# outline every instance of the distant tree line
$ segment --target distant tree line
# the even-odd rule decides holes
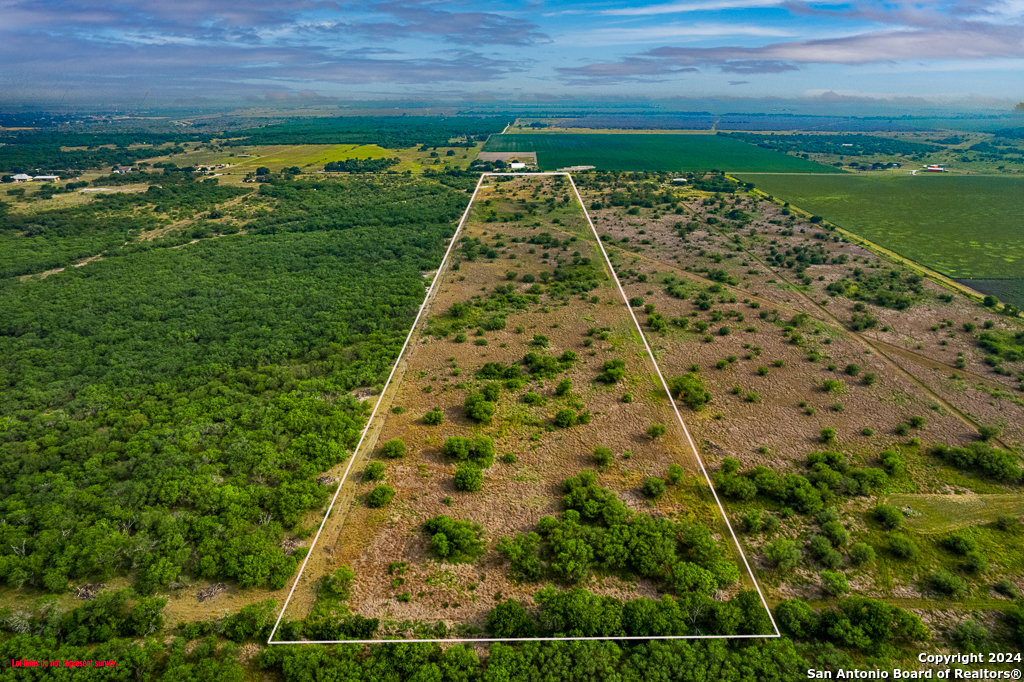
[[[354,158],[330,162],[324,166],[324,170],[330,172],[365,173],[379,173],[384,171],[400,162],[399,158],[355,159]]]

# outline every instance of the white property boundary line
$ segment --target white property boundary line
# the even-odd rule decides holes
[[[481,174],[470,200],[453,236],[392,369],[359,439],[333,497],[268,639],[268,644],[363,644],[418,643],[499,642],[618,640],[687,639],[750,639],[777,638],[781,636],[764,596],[736,536],[668,387],[640,325],[629,303],[624,291],[570,173],[566,172],[497,173],[489,172]],[[274,636],[326,523],[380,405],[408,345],[439,281],[451,251],[471,210],[473,202],[486,176],[564,176],[568,178],[607,265],[638,331],[683,430],[750,576],[775,631],[772,635],[708,635],[660,636],[569,637],[400,639],[275,641]]]

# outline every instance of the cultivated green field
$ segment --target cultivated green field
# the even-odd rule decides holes
[[[508,152],[537,151],[539,169],[547,171],[575,165],[590,165],[602,170],[643,171],[700,171],[721,170],[735,172],[823,173],[828,174],[839,172],[833,168],[715,135],[685,134],[516,134],[512,135],[492,135],[484,147],[485,152]]]
[[[955,279],[978,279],[1019,280],[1024,272],[1024,231],[1022,227],[1021,207],[1024,203],[1024,178],[999,176],[904,175],[853,176],[739,175],[741,179],[752,182],[761,190],[821,216],[847,230]],[[1005,292],[1020,291],[1020,286],[1006,286]]]

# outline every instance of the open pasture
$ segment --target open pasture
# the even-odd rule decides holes
[[[246,173],[253,172],[259,167],[264,166],[275,172],[292,167],[298,167],[307,173],[321,170],[326,163],[350,159],[400,158],[400,163],[392,169],[400,172],[408,170],[418,174],[428,167],[440,169],[446,164],[465,167],[475,159],[482,145],[478,143],[474,148],[452,148],[454,154],[447,157],[447,146],[428,151],[421,151],[419,147],[400,149],[386,149],[376,145],[341,144],[335,145],[282,145],[238,147],[216,151],[203,148],[180,155],[150,159],[151,163],[169,161],[180,166],[226,164],[233,166],[226,172],[230,177],[223,178],[222,183],[240,182]],[[239,154],[249,154],[248,158],[240,158]],[[437,157],[429,156],[433,150]]]
[[[1024,236],[1021,232],[1020,208],[1024,190],[1024,180],[1015,177],[989,176],[919,175],[892,176],[796,176],[788,175],[740,176],[742,180],[753,182],[759,189],[821,216],[844,228],[916,262],[956,279],[1020,279],[1024,260]]]
[[[937,533],[964,527],[989,523],[995,518],[1003,515],[1024,516],[1024,498],[1018,494],[953,495],[915,494],[895,494],[887,497],[884,503],[901,508],[909,507],[916,513],[906,519],[906,524],[909,528],[926,533]]]
[[[516,152],[537,151],[540,170],[548,171],[575,165],[591,165],[602,170],[645,171],[708,171],[712,170],[793,173],[836,173],[836,169],[723,137],[711,135],[651,134],[542,134],[492,135],[483,149],[488,152]]]

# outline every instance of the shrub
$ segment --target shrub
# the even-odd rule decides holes
[[[974,573],[986,573],[989,569],[989,563],[983,554],[977,551],[971,551],[966,554],[964,558],[964,569],[969,572]]]
[[[624,378],[625,372],[625,361],[621,359],[606,361],[603,366],[603,372],[596,377],[597,381],[610,384],[616,383]]]
[[[809,546],[812,555],[827,568],[834,569],[839,568],[842,564],[842,556],[837,550],[833,549],[830,541],[825,537],[820,535],[816,535],[811,538]]]
[[[660,498],[666,492],[666,485],[663,479],[655,477],[648,477],[643,486],[643,494],[650,498]]]
[[[881,462],[888,475],[893,476],[897,476],[905,471],[905,464],[895,451],[883,451],[880,455]]]
[[[997,427],[991,426],[981,426],[978,430],[980,440],[984,441],[988,441],[999,436],[1002,430]]]
[[[423,420],[425,424],[434,426],[439,425],[444,421],[444,414],[439,410],[435,409],[424,414]]]
[[[669,464],[667,472],[667,478],[668,482],[674,485],[677,485],[683,482],[685,478],[685,470],[680,466],[676,464]]]
[[[783,538],[779,538],[765,546],[765,558],[777,568],[784,571],[796,567],[802,559],[802,555],[798,545],[795,541]]]
[[[565,379],[560,381],[555,390],[555,395],[562,396],[566,394],[571,390],[572,386],[572,381],[569,379]]]
[[[628,393],[624,394],[621,399],[623,403],[628,403],[626,404],[632,403],[633,399],[633,398],[632,394]]]
[[[926,417],[914,415],[916,416],[911,416],[908,420],[910,426],[915,429],[921,429],[925,426],[926,422]]]
[[[867,386],[874,385],[877,381],[877,373],[870,372],[865,374],[862,378],[862,383]]]
[[[594,451],[594,458],[597,465],[603,468],[609,466],[613,460],[613,453],[611,449],[603,446],[597,446]]]
[[[385,506],[390,503],[395,494],[395,490],[389,486],[381,484],[368,494],[366,500],[367,506],[374,508],[379,508]]]
[[[899,558],[907,560],[913,560],[918,556],[919,552],[917,545],[908,537],[896,535],[890,538],[890,550]]]
[[[478,468],[483,469],[492,465],[494,456],[494,441],[488,436],[477,436],[472,438],[450,437],[446,439],[443,448],[445,455],[459,462],[471,462]]]
[[[821,576],[823,589],[829,594],[833,596],[841,596],[850,592],[850,588],[846,576],[839,572],[827,571],[822,571]]]
[[[644,305],[644,299],[641,297],[633,297],[629,299],[629,305],[632,307],[640,307]]]
[[[996,521],[996,526],[1001,530],[1005,532],[1011,532],[1017,530],[1021,525],[1019,517],[1011,515],[1000,515]]]
[[[381,448],[380,452],[383,457],[394,459],[404,457],[406,453],[406,444],[400,439],[393,439],[386,442]]]
[[[973,551],[977,551],[977,542],[971,537],[957,534],[953,534],[942,539],[939,544],[945,549],[960,555],[965,555]]]
[[[647,435],[653,439],[659,438],[665,435],[666,431],[666,426],[659,424],[652,424],[647,431]]]
[[[936,455],[960,469],[970,470],[977,469],[994,478],[1002,481],[1015,482],[1021,479],[1023,474],[1018,464],[1019,458],[1014,452],[993,448],[990,444],[983,442],[975,442],[963,447],[953,448],[938,446],[932,448],[931,454]]]
[[[836,437],[836,432],[834,428],[827,427],[827,428],[822,429],[820,435],[822,442],[827,443],[831,443],[835,441]]]
[[[1019,592],[1015,584],[1007,578],[1002,578],[993,585],[995,591],[1011,599],[1017,599],[1019,596]]]
[[[464,462],[458,465],[454,478],[455,488],[460,491],[471,492],[478,491],[482,488],[483,478],[482,470],[470,462]]]
[[[951,596],[964,596],[967,592],[967,586],[966,582],[953,574],[943,569],[941,569],[931,574],[927,581],[928,586],[939,593]]]
[[[895,434],[901,436],[905,436],[909,433],[910,429],[910,425],[902,422],[898,423],[894,429]]]
[[[900,527],[903,521],[903,513],[898,509],[888,505],[877,505],[873,512],[874,518],[885,528],[889,530],[894,530]]]
[[[502,638],[520,638],[533,637],[538,634],[536,625],[524,607],[518,601],[510,600],[497,604],[488,614],[486,628],[489,633],[495,637]]]
[[[322,596],[329,599],[335,599],[341,601],[347,601],[350,597],[351,589],[351,585],[356,576],[349,566],[342,565],[331,574],[326,575],[321,579],[318,592],[318,596]]]
[[[485,546],[482,540],[483,530],[481,526],[472,522],[455,520],[447,516],[441,515],[428,520],[424,525],[424,531],[431,536],[431,546],[441,559],[454,563],[471,561],[483,553]]]
[[[811,638],[817,634],[819,623],[819,616],[807,602],[791,599],[780,603],[776,609],[776,616],[779,623],[785,631],[797,638]]]
[[[950,632],[950,636],[953,641],[961,650],[969,652],[975,652],[987,646],[990,639],[990,632],[981,624],[972,618],[967,619],[955,625]]]
[[[489,400],[484,393],[473,393],[468,396],[464,403],[467,417],[479,423],[489,424],[495,412],[495,405],[493,401]]]
[[[368,464],[363,473],[364,478],[371,481],[380,481],[384,479],[386,472],[386,466],[381,462],[375,461]]]
[[[875,559],[875,553],[874,548],[867,544],[858,542],[853,544],[850,548],[850,555],[851,559],[855,564],[860,565],[872,563]]]
[[[755,533],[761,530],[764,524],[764,510],[754,508],[747,511],[741,516],[741,524],[745,531],[749,533]]]
[[[857,364],[849,363],[845,368],[845,372],[847,375],[855,377],[859,375],[861,371],[861,367]]]
[[[532,392],[527,392],[523,397],[524,402],[527,404],[537,406],[542,406],[547,403],[547,399],[539,394]]]
[[[849,540],[849,533],[840,521],[830,521],[822,525],[822,530],[824,534],[834,546],[839,547],[845,546]]]
[[[668,383],[672,396],[694,411],[700,411],[704,405],[710,402],[712,398],[711,394],[706,390],[701,379],[696,373],[692,371],[682,376],[672,378]]]
[[[830,379],[823,382],[823,389],[826,393],[835,394],[842,393],[845,389],[845,383],[841,380],[836,380]]]
[[[768,367],[761,366],[757,368],[757,374],[760,376],[764,376],[768,375],[769,371]]]
[[[869,437],[874,435],[874,429],[870,427],[865,427],[862,431],[862,435]]]
[[[556,413],[554,420],[555,425],[561,428],[569,428],[576,425],[577,421],[577,413],[571,409],[562,409]]]

